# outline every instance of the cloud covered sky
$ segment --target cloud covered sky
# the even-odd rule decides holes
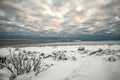
[[[25,37],[26,36],[39,38],[42,37],[60,37],[64,38],[73,37],[84,37],[84,36],[88,37],[92,36],[103,37],[103,36],[107,37],[111,37],[116,39],[120,39],[120,0],[0,0],[0,36],[2,36],[1,38],[9,37],[10,36],[14,36],[14,38],[16,38],[15,36],[21,36]]]

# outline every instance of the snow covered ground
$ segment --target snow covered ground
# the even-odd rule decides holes
[[[46,55],[48,55],[54,52],[58,52],[59,51],[64,52],[68,59],[66,60],[55,60],[51,58],[49,58],[45,59],[45,62],[51,64],[53,64],[54,65],[47,70],[38,74],[37,76],[33,76],[33,75],[32,71],[31,73],[18,76],[15,80],[120,80],[120,56],[117,56],[117,57],[114,55],[120,55],[120,45],[116,45],[118,44],[114,45],[67,45],[61,46],[63,45],[54,46],[50,46],[32,47],[20,47],[21,50],[32,51],[38,52],[39,53],[43,53]],[[0,72],[0,80],[9,80],[10,72],[5,69],[1,69]],[[8,49],[14,50],[16,48],[14,47],[6,47],[0,49],[0,56],[10,55]],[[107,60],[109,56],[115,56],[115,61],[114,60],[110,61]],[[86,49],[78,51],[79,47],[83,47]],[[101,53],[106,51],[108,51],[109,54]],[[100,52],[100,51],[97,50],[101,49],[104,51]],[[102,55],[96,55],[97,53]],[[73,56],[76,59],[72,59]],[[96,53],[92,53],[95,52],[96,50]]]

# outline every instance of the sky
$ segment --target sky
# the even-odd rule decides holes
[[[62,38],[66,39],[93,40],[120,40],[120,0],[0,0],[0,39],[18,39],[18,38],[23,39],[30,38],[28,39],[45,38]]]

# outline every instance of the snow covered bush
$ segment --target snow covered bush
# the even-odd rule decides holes
[[[41,72],[46,70],[51,66],[49,65],[48,65],[42,61],[43,59],[43,58],[39,56],[39,57],[35,55],[38,55],[34,52],[33,51],[33,56],[32,57],[28,55],[28,52],[23,50],[24,51],[17,49],[18,52],[16,53],[15,51],[17,50],[13,51],[12,52],[9,48],[10,55],[8,56],[7,57],[5,62],[4,63],[0,63],[0,65],[1,65],[7,68],[12,74],[10,78],[12,80],[18,76],[19,75],[26,74],[24,73],[29,73],[30,71],[34,71],[35,72],[35,76],[36,75]]]
[[[85,47],[80,46],[78,49],[78,52],[81,51],[85,50]]]
[[[115,62],[116,61],[116,57],[115,56],[111,56],[107,58],[107,61],[110,62]]]
[[[104,50],[100,48],[98,50],[92,51],[87,55],[93,55],[100,56],[104,54]]]
[[[4,56],[0,56],[0,64],[1,64],[5,63],[6,59],[6,57]],[[4,66],[2,65],[0,65],[0,69],[3,69]]]
[[[76,61],[78,59],[74,56],[71,57],[72,61]]]
[[[103,58],[106,60],[104,61],[113,62],[120,61],[120,55],[109,55],[110,56]]]
[[[57,61],[62,60],[67,60],[67,56],[65,55],[65,51],[55,51],[51,54],[53,54],[53,59],[55,60],[59,60]]]

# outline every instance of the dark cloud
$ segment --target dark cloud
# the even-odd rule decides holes
[[[120,27],[120,5],[119,7],[120,1],[118,0],[72,0],[33,0],[0,0],[0,33],[6,33],[6,34],[10,33],[11,35],[15,33],[17,35],[26,35],[40,37],[59,37],[71,37],[75,36],[77,37],[86,35],[90,36],[101,35],[105,35],[111,37],[108,35],[120,35],[120,31],[119,33]],[[120,36],[116,37],[118,38]]]

